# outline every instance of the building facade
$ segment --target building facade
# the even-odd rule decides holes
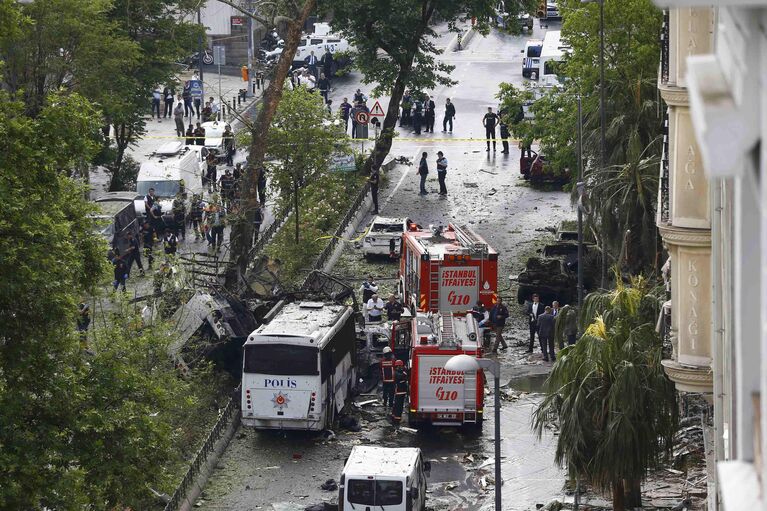
[[[711,441],[709,509],[740,510],[767,510],[767,419],[767,257],[767,145],[761,143],[761,129],[767,127],[767,2],[761,0],[657,0],[658,5],[668,8],[658,88],[668,107],[666,147],[661,168],[661,187],[657,222],[671,259],[671,336],[675,355],[663,365],[680,392],[703,393],[714,406]]]

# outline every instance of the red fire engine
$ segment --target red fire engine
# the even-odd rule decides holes
[[[482,238],[467,227],[449,224],[447,230],[440,227],[425,229],[413,228],[403,234],[400,261],[400,289],[403,300],[413,311],[425,312],[468,311],[479,299],[488,310],[495,304],[497,297],[497,264],[498,254]]]
[[[471,314],[461,316],[446,312],[438,314],[419,314],[411,320],[395,324],[392,338],[393,350],[397,359],[405,359],[410,371],[409,424],[416,427],[423,423],[454,426],[469,425],[481,428],[483,420],[484,388],[484,376],[481,370],[474,373],[462,373],[445,370],[445,364],[452,356],[464,354],[476,357],[482,357],[482,344],[478,324]]]

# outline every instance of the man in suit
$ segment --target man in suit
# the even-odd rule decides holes
[[[556,360],[554,344],[555,319],[552,313],[551,307],[546,306],[543,314],[538,317],[537,322],[539,339],[544,361],[547,362],[551,360],[552,362]]]
[[[311,51],[309,56],[306,57],[305,62],[308,66],[310,73],[314,76],[315,80],[318,76],[317,69],[318,60],[313,51]]]
[[[532,353],[535,340],[535,335],[537,331],[537,320],[539,316],[543,314],[544,310],[543,304],[540,302],[540,298],[538,294],[533,294],[532,299],[533,301],[526,304],[525,312],[528,318],[529,324],[529,332],[530,336],[529,341],[529,345],[527,353]]]
[[[560,311],[560,305],[558,301],[553,301],[551,306],[552,310],[552,315],[556,318],[558,315]]]
[[[435,121],[435,110],[436,106],[431,95],[424,103],[424,113],[425,117],[426,127],[425,131],[433,133],[433,129]]]

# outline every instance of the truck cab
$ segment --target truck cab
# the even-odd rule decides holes
[[[368,510],[379,507],[388,511],[423,511],[426,507],[426,479],[430,469],[430,463],[424,461],[420,448],[389,448],[374,446],[354,446],[346,462],[340,480],[338,505],[339,511]]]

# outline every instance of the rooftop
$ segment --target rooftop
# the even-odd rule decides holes
[[[374,446],[354,446],[344,468],[344,472],[348,478],[354,476],[397,477],[410,474],[417,463],[421,450],[417,448],[389,448]]]

